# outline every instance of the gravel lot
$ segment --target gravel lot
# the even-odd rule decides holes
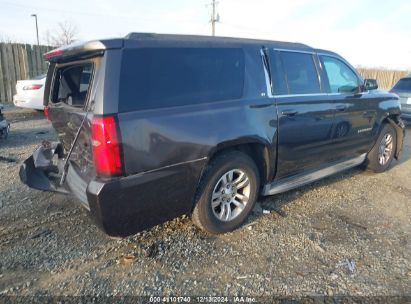
[[[83,209],[71,197],[32,190],[20,183],[18,173],[21,162],[29,156],[42,139],[54,139],[55,135],[42,113],[10,107],[4,111],[12,126],[9,138],[0,142],[0,295],[171,295],[193,295],[306,296],[325,295],[376,296],[411,295],[411,128],[409,128],[401,161],[395,161],[388,172],[378,175],[354,169],[302,188],[262,200],[245,226],[234,232],[220,236],[210,236],[198,230],[187,217],[181,217],[134,236],[122,239],[109,238],[96,227]]]

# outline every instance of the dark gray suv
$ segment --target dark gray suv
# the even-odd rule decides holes
[[[199,227],[211,233],[223,233],[239,227],[250,213],[259,195],[274,195],[355,166],[363,165],[376,172],[384,172],[401,152],[404,134],[398,97],[393,94],[376,90],[376,81],[362,79],[355,69],[338,54],[295,43],[242,39],[133,33],[124,38],[94,41],[70,46],[49,52],[45,56],[50,63],[46,81],[44,102],[49,118],[58,134],[60,142],[44,142],[20,169],[21,180],[32,188],[73,194],[102,228],[110,235],[127,235],[187,213]]]

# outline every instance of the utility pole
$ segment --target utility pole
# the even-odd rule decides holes
[[[219,17],[218,13],[216,16],[216,4],[218,4],[219,3],[215,1],[217,0],[212,0],[212,14],[210,22],[211,22],[212,28],[212,36],[215,36],[215,26],[216,22],[219,22]]]
[[[35,17],[36,27],[37,43],[38,47],[39,45],[39,38],[38,29],[37,14],[31,14],[31,17]]]

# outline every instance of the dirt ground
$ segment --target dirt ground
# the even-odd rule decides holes
[[[197,229],[186,216],[179,218],[133,236],[122,239],[110,239],[96,227],[83,208],[70,197],[30,189],[19,181],[18,172],[21,162],[29,156],[41,139],[54,139],[55,134],[41,113],[28,110],[19,110],[11,107],[4,112],[13,125],[8,139],[0,141],[0,295],[65,295],[69,296],[158,295],[207,296],[234,295],[267,296],[356,296],[364,297],[411,296],[411,127],[407,129],[404,151],[400,161],[394,161],[390,170],[382,174],[373,174],[356,168],[296,190],[264,199],[258,204],[248,222],[239,230],[220,236],[210,236]]]

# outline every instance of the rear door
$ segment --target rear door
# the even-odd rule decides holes
[[[363,82],[352,67],[341,58],[333,55],[325,54],[319,54],[320,62],[324,72],[324,78],[326,85],[327,91],[333,102],[336,110],[335,120],[335,124],[333,128],[333,135],[336,158],[353,158],[367,152],[373,140],[374,128],[377,128],[377,111],[379,100],[378,94],[372,94],[368,91],[362,92],[361,89]]]
[[[50,87],[50,91],[47,95],[48,99],[49,117],[53,126],[57,133],[66,153],[68,152],[72,144],[83,119],[86,114],[86,110],[89,106],[90,94],[94,75],[96,70],[97,64],[96,60],[89,59],[89,60],[64,63],[51,66],[55,69],[51,73],[52,81]],[[94,174],[91,149],[90,125],[91,113],[90,113],[87,120],[84,124],[70,159],[72,165],[76,165],[76,172],[88,181]]]
[[[333,131],[335,108],[329,97],[324,91],[318,71],[319,69],[314,52],[281,50],[275,49],[270,52],[270,56],[272,71],[273,89],[278,109],[278,162],[276,178],[280,178],[315,169],[333,159],[332,147]]]

